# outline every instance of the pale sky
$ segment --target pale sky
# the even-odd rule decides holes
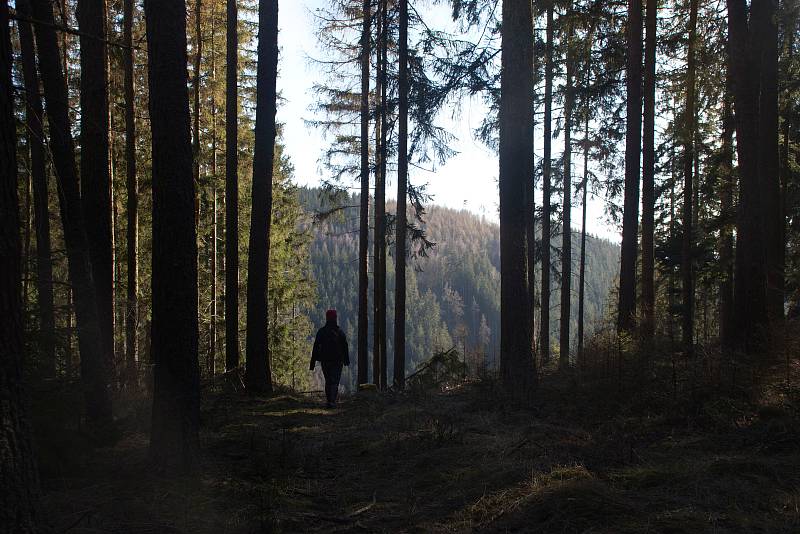
[[[324,81],[324,76],[309,58],[323,56],[316,43],[314,10],[327,4],[327,0],[291,0],[281,3],[279,20],[280,64],[278,87],[284,100],[278,110],[278,121],[284,124],[284,139],[287,151],[295,168],[295,179],[299,185],[317,186],[325,177],[325,170],[320,161],[328,144],[321,131],[306,124],[304,120],[313,118],[312,105],[315,97],[312,91],[313,84]],[[434,196],[434,203],[457,209],[463,208],[496,221],[498,206],[498,159],[496,153],[474,138],[472,132],[481,122],[486,112],[485,106],[476,98],[461,105],[458,115],[451,120],[449,112],[441,121],[457,138],[452,147],[459,153],[431,173],[411,168],[410,179],[413,184],[428,183],[428,192]],[[619,230],[605,222],[603,201],[589,200],[587,226],[590,233],[619,242]],[[447,24],[452,31],[448,7],[427,5],[424,16],[429,26],[440,28]],[[572,214],[573,226],[580,224],[581,206],[576,197]],[[388,176],[387,196],[394,197],[392,193],[396,188],[396,176]],[[541,156],[541,131],[537,131],[535,143],[537,158]],[[577,181],[582,174],[581,164],[577,163],[573,168],[573,181]],[[558,157],[563,144],[560,139],[554,141],[553,158]]]

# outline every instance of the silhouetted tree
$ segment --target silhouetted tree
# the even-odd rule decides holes
[[[408,173],[408,0],[399,0],[399,107],[397,208],[396,223],[395,311],[394,332],[394,386],[399,389],[403,389],[405,384],[405,359],[406,289],[406,205]]]
[[[693,202],[694,198],[693,189],[693,168],[695,156],[695,151],[694,147],[695,139],[696,60],[695,56],[697,33],[698,0],[690,0],[690,9],[686,88],[686,100],[683,119],[683,172],[684,182],[682,224],[683,228],[681,262],[682,284],[682,341],[685,355],[693,355],[694,339],[693,335],[694,325],[694,289],[695,279],[693,265],[694,240],[693,235]]]
[[[106,9],[104,0],[79,0],[77,6],[77,16],[80,32],[80,95],[81,117],[80,143],[81,147],[80,170],[81,201],[85,217],[86,229],[103,351],[110,376],[114,374],[114,277],[111,191],[111,180],[109,162],[109,139],[108,78],[106,44]]]
[[[533,16],[531,0],[505,0],[503,4],[502,30],[501,93],[499,120],[500,143],[499,154],[501,293],[501,376],[509,394],[518,401],[529,402],[534,392],[537,378],[532,351],[532,327],[530,317],[527,279],[526,202],[526,190],[534,170],[533,139],[534,80],[533,73]]]
[[[225,205],[226,209],[225,224],[225,270],[226,274],[225,291],[226,372],[239,367],[239,228],[238,213],[239,209],[238,170],[238,53],[238,12],[236,0],[227,0],[226,83],[226,160]]]
[[[626,75],[627,98],[625,160],[625,175],[623,221],[619,286],[619,296],[617,326],[619,331],[629,331],[634,325],[636,309],[636,273],[638,234],[639,188],[642,112],[642,0],[628,0]]]
[[[368,383],[368,324],[369,320],[368,299],[368,285],[369,207],[369,176],[370,172],[369,147],[370,140],[369,135],[370,113],[369,97],[370,89],[370,75],[371,11],[371,0],[364,0],[362,10],[361,59],[360,132],[360,179],[359,246],[358,318],[357,335],[357,362],[358,384]]]
[[[643,117],[642,178],[642,234],[641,238],[642,258],[642,332],[645,339],[652,339],[654,331],[655,291],[654,231],[655,225],[655,112],[656,84],[657,0],[646,0],[644,89],[643,101],[644,105]]]
[[[134,12],[134,0],[123,0],[123,66],[125,113],[125,148],[127,208],[127,297],[125,331],[127,376],[128,385],[132,385],[136,379],[136,362],[138,358],[139,279],[139,241],[138,237],[139,223],[139,197],[136,158],[136,132],[134,78],[133,66],[134,62],[132,32]]]
[[[37,73],[33,35],[30,23],[19,19],[18,24],[25,91],[26,119],[30,152],[35,221],[37,278],[37,300],[39,315],[39,330],[43,375],[49,377],[55,376],[56,367],[55,354],[55,322],[53,284],[53,270],[51,254],[51,246],[48,180],[45,162],[43,119],[43,109],[40,95],[39,78]],[[17,0],[16,5],[17,12],[24,17],[30,18],[31,14],[28,0]]]
[[[554,29],[553,0],[548,0],[546,16],[545,75],[543,130],[543,172],[542,237],[542,249],[541,253],[542,269],[540,316],[540,346],[542,363],[546,364],[550,358],[550,286],[551,254],[550,248],[551,220],[552,118],[553,77]]]
[[[278,0],[259,0],[259,25],[255,141],[253,166],[251,224],[249,245],[247,296],[247,328],[245,384],[252,393],[271,393],[272,387],[268,331],[268,308],[267,303],[270,231],[272,208],[273,163],[275,150],[276,126],[278,47]]]
[[[782,314],[782,306],[779,314],[775,306],[782,267],[777,263],[779,259],[777,239],[782,239],[783,216],[777,217],[782,211],[775,201],[779,196],[779,181],[777,163],[777,114],[776,69],[777,55],[775,41],[777,37],[774,24],[775,4],[761,0],[753,2],[748,18],[748,6],[744,0],[728,0],[728,50],[736,129],[736,142],[740,186],[736,236],[734,304],[737,345],[751,353],[762,347],[770,319]]]
[[[197,247],[194,214],[194,183],[192,173],[192,153],[187,82],[186,9],[185,0],[146,0],[144,4],[148,53],[148,74],[152,143],[153,215],[151,356],[154,364],[153,405],[150,450],[151,457],[161,468],[186,470],[194,464],[198,450],[199,408],[198,318],[197,311]]]
[[[560,324],[559,347],[559,368],[564,369],[569,366],[570,352],[570,330],[572,258],[572,235],[571,224],[572,194],[572,129],[574,101],[574,74],[575,60],[573,51],[574,29],[574,16],[571,12],[567,17],[566,49],[566,82],[564,98],[564,139],[563,172],[562,241],[561,256]]]
[[[42,22],[34,27],[44,92],[50,137],[49,144],[57,179],[60,212],[66,248],[69,277],[72,287],[77,322],[81,375],[86,405],[86,415],[96,429],[107,428],[112,420],[112,409],[109,393],[108,359],[102,339],[98,316],[98,309],[80,194],[73,142],[68,112],[69,100],[54,25],[52,6],[48,0],[31,0],[32,12],[35,18]]]
[[[732,348],[735,337],[734,329],[734,238],[730,221],[733,220],[732,212],[734,204],[734,194],[736,187],[736,180],[733,169],[734,146],[733,141],[734,122],[729,87],[726,86],[722,117],[722,168],[720,200],[720,217],[721,221],[719,258],[722,271],[722,278],[719,289],[720,297],[720,315],[719,319],[720,339],[723,347],[727,349]]]
[[[379,0],[379,7],[377,15],[377,41],[376,60],[377,64],[376,89],[377,102],[376,135],[375,213],[373,287],[374,291],[373,302],[374,311],[373,334],[374,338],[373,349],[373,381],[380,389],[385,389],[387,380],[386,333],[386,223],[385,190],[388,151],[387,96],[387,55],[389,30],[388,25],[388,0]]]
[[[11,72],[12,62],[8,4],[6,0],[0,0],[0,315],[0,396],[3,400],[0,412],[0,511],[0,532],[27,533],[36,532],[36,503],[38,483],[22,386],[23,335],[22,318],[20,220],[17,187],[18,181],[16,151],[17,147]]]

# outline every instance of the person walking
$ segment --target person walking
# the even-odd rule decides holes
[[[326,408],[335,408],[338,393],[338,389],[343,366],[350,366],[349,350],[345,334],[339,327],[337,321],[337,313],[335,309],[330,309],[326,311],[326,324],[318,330],[313,347],[310,365],[310,370],[314,370],[317,360],[321,365],[325,380]]]

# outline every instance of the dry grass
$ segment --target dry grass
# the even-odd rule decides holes
[[[202,458],[196,475],[176,478],[158,477],[149,470],[146,454],[147,402],[130,400],[123,439],[113,448],[90,451],[68,429],[56,440],[42,444],[45,517],[57,532],[207,532],[212,533],[289,532],[530,532],[797,532],[800,528],[800,428],[796,389],[773,382],[746,398],[702,390],[677,398],[650,387],[620,387],[612,382],[583,383],[569,376],[549,375],[543,380],[536,407],[523,411],[508,406],[493,380],[453,385],[446,390],[422,389],[406,394],[363,392],[345,399],[335,412],[321,409],[322,399],[288,393],[269,398],[251,398],[221,392],[205,394],[202,415]]]

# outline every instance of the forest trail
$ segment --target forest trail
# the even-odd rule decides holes
[[[484,531],[602,532],[797,531],[800,526],[800,434],[796,414],[774,406],[747,413],[744,404],[715,400],[690,416],[652,416],[641,398],[624,405],[612,396],[592,401],[576,393],[569,407],[552,399],[530,412],[501,409],[492,382],[404,395],[365,393],[343,399],[338,409],[324,410],[321,397],[283,394],[268,399],[210,393],[203,398],[200,473],[193,477],[165,478],[149,472],[146,433],[130,429],[118,445],[64,464],[58,475],[44,475],[46,517],[56,531],[76,533],[121,532],[249,533],[254,532],[441,532]]]

